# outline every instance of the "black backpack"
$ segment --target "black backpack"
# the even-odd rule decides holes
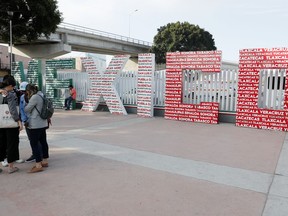
[[[39,114],[42,119],[50,119],[52,116],[54,112],[54,109],[52,100],[48,99],[44,94],[44,97],[38,94],[42,99],[43,101],[43,105],[40,113],[39,110],[35,107]]]

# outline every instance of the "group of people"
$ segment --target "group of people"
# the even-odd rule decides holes
[[[51,119],[42,119],[39,112],[42,108],[43,104],[43,98],[42,100],[43,93],[39,91],[36,85],[23,82],[20,85],[20,90],[15,90],[16,82],[12,75],[6,75],[0,83],[0,104],[7,104],[12,117],[17,124],[16,128],[0,128],[0,161],[3,162],[7,159],[8,166],[7,170],[9,174],[19,171],[19,168],[15,166],[15,162],[19,160],[19,135],[21,130],[25,128],[30,144],[32,151],[32,156],[25,161],[31,161],[35,160],[35,164],[29,171],[29,173],[35,173],[43,171],[43,167],[48,167],[49,149],[47,141],[46,130],[51,122]],[[0,167],[0,173],[3,171]]]

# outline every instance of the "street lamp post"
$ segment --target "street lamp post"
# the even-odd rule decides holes
[[[12,56],[13,58],[12,54],[13,56],[12,51],[12,20],[14,12],[12,11],[7,11],[8,14],[10,18],[9,22],[10,28],[10,70],[12,73]]]
[[[129,39],[130,37],[130,31],[131,19],[131,15],[139,10],[137,9],[136,8],[133,12],[129,13]]]

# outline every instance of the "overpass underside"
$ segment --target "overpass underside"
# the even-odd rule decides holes
[[[58,28],[56,33],[51,35],[48,39],[44,37],[40,38],[38,41],[31,43],[24,42],[16,44],[15,43],[15,47],[24,53],[32,58],[36,58],[40,59],[43,58],[47,59],[56,57],[74,51],[93,53],[103,54],[108,55],[119,55],[126,54],[132,57],[137,57],[139,53],[148,53],[151,46],[147,44],[142,44],[138,42],[140,41],[135,39],[119,36],[114,38],[103,35],[98,35],[91,33],[77,31],[64,28]]]

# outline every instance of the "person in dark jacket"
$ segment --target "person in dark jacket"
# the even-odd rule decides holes
[[[14,92],[14,87],[16,86],[16,82],[13,77],[9,77],[3,81],[0,85],[0,92],[1,94],[0,99],[0,103],[8,104],[9,110],[14,120],[18,125],[14,128],[0,128],[0,161],[4,161],[7,155],[8,167],[8,173],[13,173],[19,170],[18,168],[14,166],[14,162],[19,159],[19,133],[23,128],[18,109],[17,110],[18,103],[18,99]]]

